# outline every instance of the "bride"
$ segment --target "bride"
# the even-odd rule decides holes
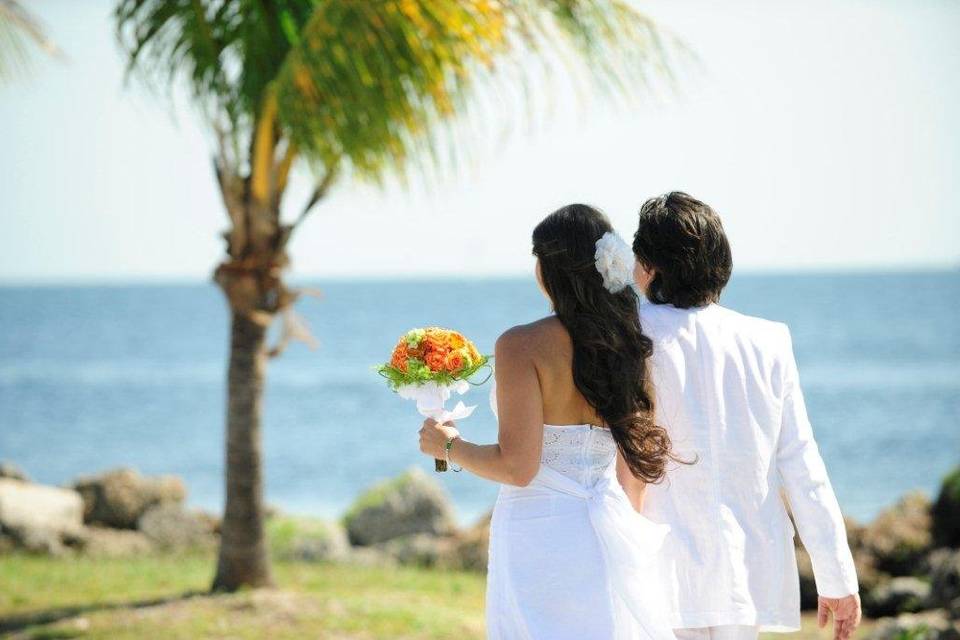
[[[500,424],[497,444],[479,445],[462,439],[454,423],[440,424],[427,419],[420,432],[420,449],[429,456],[444,459],[502,485],[492,516],[486,604],[487,637],[497,640],[550,640],[673,639],[654,563],[668,529],[639,515],[646,484],[660,481],[672,456],[668,434],[653,422],[653,403],[646,363],[653,346],[641,330],[636,295],[632,287],[634,256],[603,214],[585,205],[569,205],[547,216],[533,231],[533,253],[537,258],[536,275],[540,288],[551,302],[554,315],[506,331],[496,342],[496,404]]]

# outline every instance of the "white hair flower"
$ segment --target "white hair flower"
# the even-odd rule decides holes
[[[635,260],[632,250],[622,238],[615,232],[606,232],[596,243],[595,261],[596,267],[602,278],[604,287],[612,293],[617,293],[623,290],[633,282],[633,275]]]

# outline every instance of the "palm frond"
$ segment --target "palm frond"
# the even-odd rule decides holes
[[[327,2],[318,4],[295,47],[290,50],[276,83],[280,123],[304,153],[324,164],[343,157],[359,175],[377,179],[388,169],[402,173],[412,158],[428,157],[437,162],[437,135],[446,121],[468,110],[479,87],[498,91],[497,80],[505,69],[516,71],[510,79],[524,81],[528,58],[553,61],[566,69],[579,63],[581,72],[609,92],[626,94],[645,83],[649,70],[666,68],[663,46],[651,21],[618,0],[515,0],[507,3],[488,0],[382,0],[373,2]]]
[[[31,61],[30,50],[33,45],[53,57],[62,57],[61,51],[51,39],[47,37],[39,21],[14,0],[0,0],[0,80],[6,80],[15,75],[21,75],[26,72]]]
[[[629,95],[645,88],[648,77],[669,71],[665,47],[654,24],[623,0],[120,0],[116,13],[120,41],[128,53],[130,68],[169,86],[184,78],[209,118],[250,153],[245,164],[251,172],[264,174],[280,165],[276,150],[292,148],[324,174],[327,168],[338,166],[375,181],[387,174],[403,174],[413,161],[427,166],[447,163],[448,125],[483,102],[483,95],[514,92],[517,83],[530,94],[531,62],[587,80],[611,95]],[[272,195],[269,175],[253,178],[261,197]]]
[[[138,71],[141,78],[160,87],[173,88],[180,79],[186,80],[195,99],[213,119],[224,113],[235,125],[241,115],[235,83],[230,81],[230,69],[225,67],[225,54],[230,47],[236,45],[239,18],[243,15],[238,2],[210,2],[206,0],[120,0],[115,11],[118,39],[127,56],[129,73]]]

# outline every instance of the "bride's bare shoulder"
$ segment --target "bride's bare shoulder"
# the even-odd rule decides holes
[[[530,323],[512,327],[503,333],[496,342],[496,350],[499,356],[505,356],[524,354],[533,355],[539,352],[555,350],[560,344],[565,344],[569,342],[569,336],[562,324],[555,316],[549,316]]]

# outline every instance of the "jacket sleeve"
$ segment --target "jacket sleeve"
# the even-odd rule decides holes
[[[848,543],[843,518],[809,422],[799,381],[799,376],[789,330],[784,326],[784,345],[782,353],[782,401],[781,424],[777,450],[777,462],[780,477],[802,541],[811,558],[818,594],[825,597],[838,598],[859,592],[856,571]]]

